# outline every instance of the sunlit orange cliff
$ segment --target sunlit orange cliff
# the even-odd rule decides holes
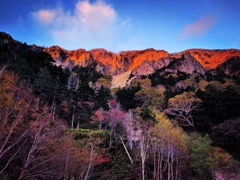
[[[125,72],[129,71],[138,72],[137,74],[142,73],[143,75],[153,73],[154,70],[167,66],[171,61],[177,61],[183,57],[188,60],[190,56],[194,60],[195,60],[205,69],[214,69],[219,65],[223,63],[232,57],[240,56],[240,50],[235,49],[219,50],[197,49],[191,49],[176,53],[171,54],[166,51],[162,50],[149,49],[143,50],[139,50],[125,51],[117,53],[111,52],[104,49],[95,49],[88,51],[84,49],[80,49],[69,51],[66,50],[57,46],[47,48],[43,50],[50,54],[57,64],[65,66],[76,65],[85,66],[83,67],[89,66],[95,64],[98,70],[104,73],[115,75]],[[190,63],[190,61],[185,63]]]

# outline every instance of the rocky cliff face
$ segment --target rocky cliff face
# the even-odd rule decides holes
[[[79,49],[74,51],[67,51],[57,46],[55,46],[48,48],[44,49],[45,52],[49,53],[56,62],[57,65],[62,65],[70,68],[73,64],[85,67],[88,66],[96,66],[96,69],[101,72],[110,74],[117,75],[130,70],[134,70],[134,74],[143,75],[153,73],[155,69],[164,67],[165,65],[169,63],[170,59],[169,60],[169,55],[166,51],[160,50],[148,49],[141,51],[124,51],[117,54],[117,53],[110,52],[104,49],[95,49],[88,51],[83,49]]]
[[[219,50],[198,49],[190,49],[185,51],[185,52],[189,52],[193,58],[194,57],[204,68],[209,69],[213,69],[217,67],[219,65],[225,62],[232,57],[237,56],[239,56],[240,58],[240,50],[235,49]]]
[[[219,65],[215,70],[215,74],[218,73],[224,74],[231,77],[234,76],[238,76],[239,78],[240,72],[240,55],[239,57],[235,56],[237,57],[232,57],[228,60],[222,64]]]
[[[193,57],[191,55],[189,52],[185,52],[183,53],[182,53],[180,58],[173,59],[169,65],[167,67],[165,71],[172,72],[172,73],[176,73],[178,71],[183,72],[187,74],[191,74],[195,72],[197,73],[204,74],[205,74],[205,70],[203,66]]]
[[[94,65],[98,71],[107,74],[117,75],[128,71],[132,71],[132,75],[145,75],[153,73],[156,69],[160,69],[169,65],[172,65],[167,68],[170,71],[179,70],[188,73],[198,72],[204,74],[205,70],[211,69],[215,69],[219,65],[225,62],[232,57],[240,56],[240,50],[233,49],[225,50],[218,50],[196,49],[190,49],[182,52],[169,54],[169,53],[163,50],[145,49],[147,50],[124,51],[119,53],[115,53],[108,51],[104,49],[95,49],[88,51],[83,49],[79,49],[74,51],[67,51],[57,46],[44,49],[44,51],[50,54],[57,64],[65,66],[79,65],[84,67]],[[184,56],[184,59],[181,58]]]
[[[171,72],[181,71],[190,74],[194,72],[203,74],[210,69],[216,69],[216,71],[220,71],[226,74],[233,74],[236,69],[236,64],[239,65],[240,50],[233,49],[223,50],[194,49],[186,50],[182,52],[169,54],[169,53],[163,50],[148,49],[144,50],[123,51],[119,53],[115,53],[102,49],[95,49],[88,51],[84,49],[80,49],[68,51],[58,46],[54,46],[47,48],[39,47],[35,45],[28,46],[15,40],[9,35],[5,33],[0,33],[0,46],[7,46],[11,48],[11,54],[17,58],[17,53],[24,49],[26,50],[39,51],[43,51],[51,55],[51,57],[55,60],[57,65],[70,68],[76,65],[85,67],[90,66],[95,68],[99,72],[106,74],[110,74],[114,76],[120,75],[124,73],[129,74],[129,76],[137,76],[148,75],[154,73],[156,69],[160,69]],[[235,58],[234,62],[230,61],[234,56]]]
[[[211,70],[214,74],[223,73],[227,75],[239,74],[235,67],[239,67],[240,60],[240,50],[233,49],[225,50],[190,49],[182,52],[169,54],[169,53],[163,50],[148,49],[144,50],[124,51],[117,54],[117,53],[110,52],[104,49],[95,49],[88,51],[81,49],[73,51],[67,51],[58,47],[51,47],[44,50],[50,54],[52,58],[56,60],[57,64],[69,67],[74,65],[87,66],[93,66],[99,72],[112,75],[114,80],[112,86],[115,87],[123,86],[127,84],[136,77],[149,75],[153,73],[158,69],[162,69],[162,71],[174,73],[179,71],[188,74],[196,73],[205,74],[205,72]]]

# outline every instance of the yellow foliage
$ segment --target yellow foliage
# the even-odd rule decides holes
[[[213,86],[217,89],[219,90],[223,90],[224,89],[222,84],[218,81],[211,81],[209,84]]]
[[[158,142],[165,142],[163,143],[168,144],[170,143],[172,147],[173,146],[175,150],[180,152],[181,154],[185,154],[187,151],[187,142],[186,144],[187,135],[182,129],[182,128],[178,126],[173,124],[164,113],[160,112],[155,113],[156,123],[153,129],[153,133],[156,139],[158,139]]]
[[[96,86],[100,88],[101,86],[105,86],[106,87],[111,88],[112,82],[112,78],[111,78],[107,76],[108,77],[99,78],[96,84]]]
[[[224,88],[228,88],[226,87],[231,86],[235,91],[240,92],[240,85],[236,84],[233,79],[224,78],[225,82],[223,85]]]
[[[209,83],[205,80],[201,80],[198,84],[198,88],[203,91],[204,89],[205,91],[205,88]]]
[[[140,84],[140,86],[144,88],[150,88],[151,86],[151,80],[149,79],[137,79],[139,80],[135,80],[132,82],[132,86],[137,86],[138,84],[139,82]]]
[[[139,91],[135,94],[135,98],[136,100],[144,102],[142,106],[145,107],[147,107],[151,109],[157,109],[162,110],[162,108],[164,101],[163,102],[164,97],[163,92],[164,94],[164,90],[163,88],[159,89],[161,88],[149,87],[151,88],[144,88]]]

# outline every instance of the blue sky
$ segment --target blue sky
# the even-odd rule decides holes
[[[15,39],[28,44],[34,44],[47,47],[53,45],[58,45],[69,50],[84,48],[88,50],[95,48],[103,48],[115,52],[126,50],[144,49],[148,48],[163,49],[169,52],[177,52],[191,48],[224,49],[233,48],[240,49],[240,0],[139,0],[135,1],[131,0],[45,0],[38,1],[34,0],[25,0],[23,1],[15,0],[0,1],[0,31],[7,32]]]

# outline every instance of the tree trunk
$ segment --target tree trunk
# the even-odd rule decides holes
[[[179,169],[179,158],[177,154],[176,159],[176,166],[175,175],[175,179],[177,180],[179,176],[178,177]]]
[[[0,77],[6,67],[6,65],[1,69],[0,73]]]
[[[145,159],[142,158],[142,168],[141,166],[142,172],[142,180],[146,179],[145,178]]]
[[[109,142],[109,146],[111,149],[112,145],[112,138],[113,132],[112,127],[110,131]]]
[[[52,106],[51,112],[52,118],[53,123],[55,120],[55,114],[56,108],[55,95],[54,96]]]
[[[93,154],[94,148],[95,145],[92,143],[91,142],[91,146],[90,157],[90,161],[88,167],[87,172],[84,178],[84,180],[85,180],[89,179],[89,175],[92,165]]]
[[[168,174],[168,180],[170,180],[171,176],[170,171],[171,170],[170,165],[170,149],[169,151],[170,147],[169,149],[170,144],[168,142],[168,149],[167,160]]]
[[[160,178],[158,179],[162,180],[163,178],[163,163],[162,165],[163,161],[163,158],[161,152],[159,152],[159,176]]]
[[[71,127],[73,131],[74,121],[74,112],[72,115],[72,120]]]
[[[64,171],[64,180],[67,180],[68,179],[68,175],[67,171],[69,159],[70,153],[70,147],[68,147],[68,151],[67,155],[66,160]]]
[[[154,168],[153,173],[153,179],[156,180],[156,146],[154,143],[153,148],[153,164]]]
[[[72,122],[71,125],[73,131],[74,122],[75,114],[74,116],[75,106],[74,104],[73,111],[72,118]]]
[[[79,120],[78,119],[77,128],[78,130],[80,126]]]
[[[132,165],[133,163],[132,158],[131,157],[122,139],[122,137],[120,137],[120,139],[122,143],[127,154],[131,162]]]

